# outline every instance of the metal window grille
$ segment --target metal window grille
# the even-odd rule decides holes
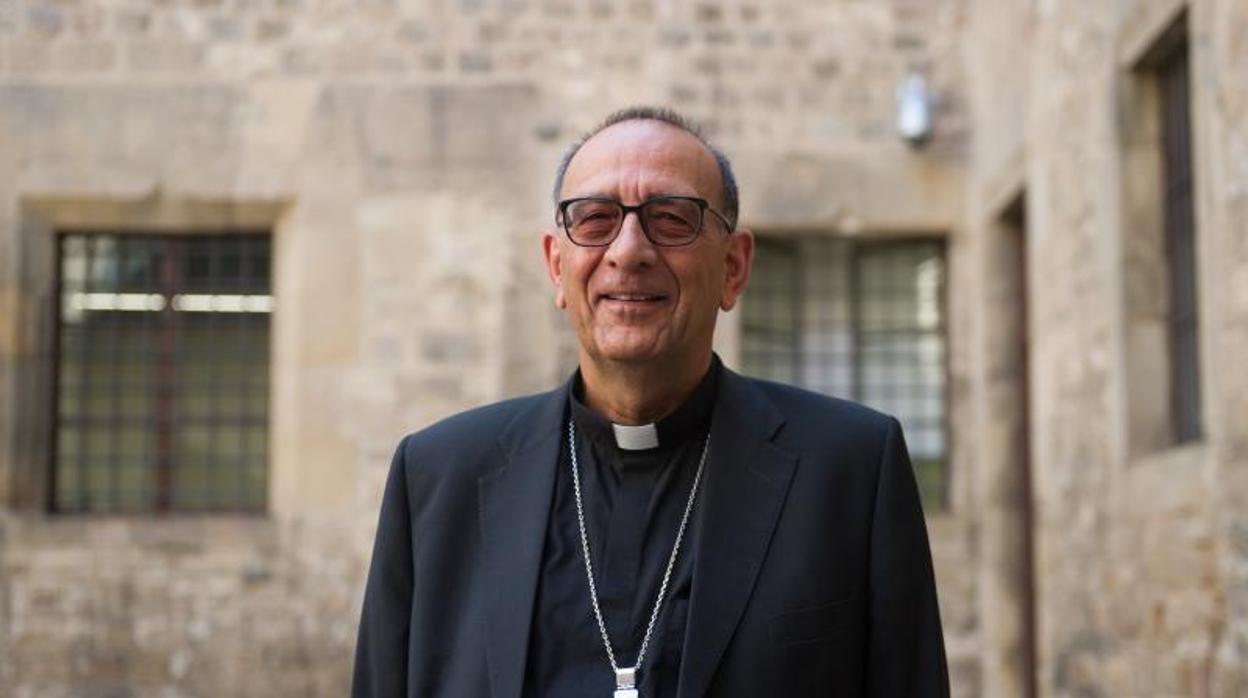
[[[174,235],[66,233],[59,237],[59,303],[51,506],[54,511],[72,513],[130,513],[184,511],[263,511],[267,496],[270,281],[270,235],[264,234]]]
[[[903,423],[918,482],[928,501],[944,506],[946,481],[946,343],[943,244],[932,241],[857,246],[854,270],[854,289],[856,357],[856,398],[895,416]]]
[[[947,499],[946,352],[944,252],[940,241],[855,242],[832,238],[804,238],[787,241],[759,242],[749,291],[743,301],[743,364],[748,373],[793,383],[828,394],[857,400],[897,416],[904,427],[921,490],[929,509],[943,508]]]
[[[1188,54],[1186,44],[1180,44],[1158,65],[1157,74],[1161,94],[1164,200],[1164,222],[1169,283],[1168,296],[1169,303],[1168,326],[1171,415],[1173,434],[1177,443],[1199,438],[1202,428],[1199,360],[1196,258],[1190,112],[1190,84]]]
[[[796,246],[788,242],[759,239],[756,246],[756,254],[748,298],[742,305],[743,350],[747,365],[755,375],[772,380],[793,383],[798,381],[800,362],[800,281]]]

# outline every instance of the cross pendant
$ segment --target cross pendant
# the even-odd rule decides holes
[[[639,698],[639,694],[636,688],[636,667],[624,667],[616,670],[616,680],[617,686],[613,698]]]

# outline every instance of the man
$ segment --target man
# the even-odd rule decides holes
[[[491,405],[455,416],[402,440],[385,490],[360,627],[353,687],[354,696],[628,697],[860,696],[908,698],[949,695],[946,664],[927,536],[911,466],[897,421],[866,408],[786,386],[743,378],[724,368],[711,350],[717,312],[734,308],[748,280],[754,237],[736,225],[737,193],[729,162],[679,116],[664,110],[637,108],[615,114],[569,151],[556,178],[556,225],[542,240],[557,305],[569,314],[579,342],[579,369],[559,391]]]

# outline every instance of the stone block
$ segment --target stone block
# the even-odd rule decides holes
[[[114,12],[112,23],[115,31],[123,38],[143,37],[148,35],[152,24],[151,11],[145,8],[124,6],[117,8]]]
[[[565,22],[575,17],[577,13],[578,3],[573,3],[568,0],[541,0],[541,9],[546,18]]]
[[[774,32],[766,29],[758,29],[748,32],[749,43],[752,48],[759,49],[768,49],[774,46],[776,42]]]
[[[84,39],[107,39],[109,13],[106,9],[96,4],[92,3],[76,6],[68,17],[68,33],[75,38]]]
[[[697,88],[691,84],[687,83],[678,83],[671,86],[669,93],[669,98],[673,104],[683,107],[687,107],[699,101],[699,92]]]
[[[628,15],[632,20],[645,23],[652,22],[655,18],[656,12],[653,0],[633,0],[628,5]]]
[[[530,8],[531,4],[531,0],[495,0],[500,14],[505,17],[512,18],[524,15]]]
[[[27,25],[33,38],[50,39],[60,35],[66,24],[65,10],[55,5],[49,4],[37,4],[30,7],[27,12]]]
[[[477,338],[472,335],[457,333],[438,332],[426,334],[422,339],[421,346],[421,356],[429,361],[437,364],[458,363],[465,365],[475,365],[481,359],[481,347]]]
[[[661,45],[670,48],[682,48],[689,45],[691,38],[691,32],[687,29],[679,27],[665,26],[659,30],[659,40]]]
[[[207,88],[167,89],[142,87],[87,90],[41,89],[18,87],[0,91],[0,98],[14,125],[27,135],[22,144],[31,165],[22,173],[27,186],[76,189],[94,181],[93,190],[121,192],[132,186],[141,189],[158,180],[171,190],[204,191],[203,187],[226,189],[234,164],[220,157],[234,149],[229,143],[233,133],[230,91]],[[153,139],[150,134],[163,130],[169,140]]]
[[[0,38],[9,39],[19,36],[21,32],[21,24],[20,17],[16,4],[12,3],[6,3],[0,7]]]
[[[8,70],[15,75],[28,75],[44,73],[50,71],[53,65],[52,48],[50,44],[26,40],[20,40],[7,44],[7,58]]]
[[[721,63],[717,55],[713,53],[706,53],[696,58],[693,63],[693,68],[698,73],[710,77],[718,75],[721,71]]]
[[[266,17],[259,20],[256,25],[256,35],[259,40],[264,41],[271,41],[286,38],[290,33],[290,24],[288,20],[276,17]]]
[[[213,16],[208,18],[205,23],[207,37],[209,41],[234,42],[244,37],[244,20],[235,14]]]
[[[718,3],[706,2],[699,2],[694,9],[696,19],[701,22],[710,23],[716,23],[722,20],[724,16],[723,9]]]
[[[438,73],[443,71],[446,66],[446,56],[440,51],[428,51],[423,53],[418,57],[416,65],[423,71],[431,73]]]
[[[283,73],[293,76],[308,76],[317,74],[325,70],[327,63],[326,57],[323,51],[317,48],[308,46],[293,46],[281,52],[280,68]]]
[[[528,46],[521,46],[498,52],[498,71],[514,75],[522,75],[531,73],[540,63],[542,59],[542,53],[538,50]]]
[[[490,72],[493,66],[493,60],[491,55],[485,51],[475,50],[461,52],[459,56],[459,67],[462,72],[467,73],[485,73]]]
[[[730,47],[736,43],[737,39],[737,34],[732,30],[721,28],[707,30],[704,36],[706,45],[718,48]]]
[[[205,54],[204,45],[178,41],[154,40],[137,40],[126,43],[124,51],[126,69],[141,73],[180,73],[195,72],[203,67]]]
[[[395,30],[395,35],[398,40],[403,43],[414,44],[419,44],[426,41],[430,37],[431,31],[429,26],[424,20],[416,18],[408,18],[399,22]]]
[[[99,41],[69,41],[56,44],[54,53],[50,62],[54,70],[75,73],[100,73],[112,71],[116,66],[116,47],[111,43]]]
[[[613,3],[600,0],[596,0],[590,3],[589,8],[588,15],[593,21],[602,22],[609,21],[615,13],[615,9]]]
[[[503,43],[511,34],[511,24],[507,22],[499,20],[483,20],[476,26],[476,33],[479,41],[479,45],[486,45]]]

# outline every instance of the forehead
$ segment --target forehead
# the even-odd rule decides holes
[[[568,166],[561,193],[562,198],[589,195],[610,195],[624,200],[635,198],[639,200],[658,194],[678,194],[697,195],[709,198],[717,195],[720,187],[718,165],[706,146],[689,132],[659,121],[649,120],[630,120],[606,128],[593,136],[582,145]]]

